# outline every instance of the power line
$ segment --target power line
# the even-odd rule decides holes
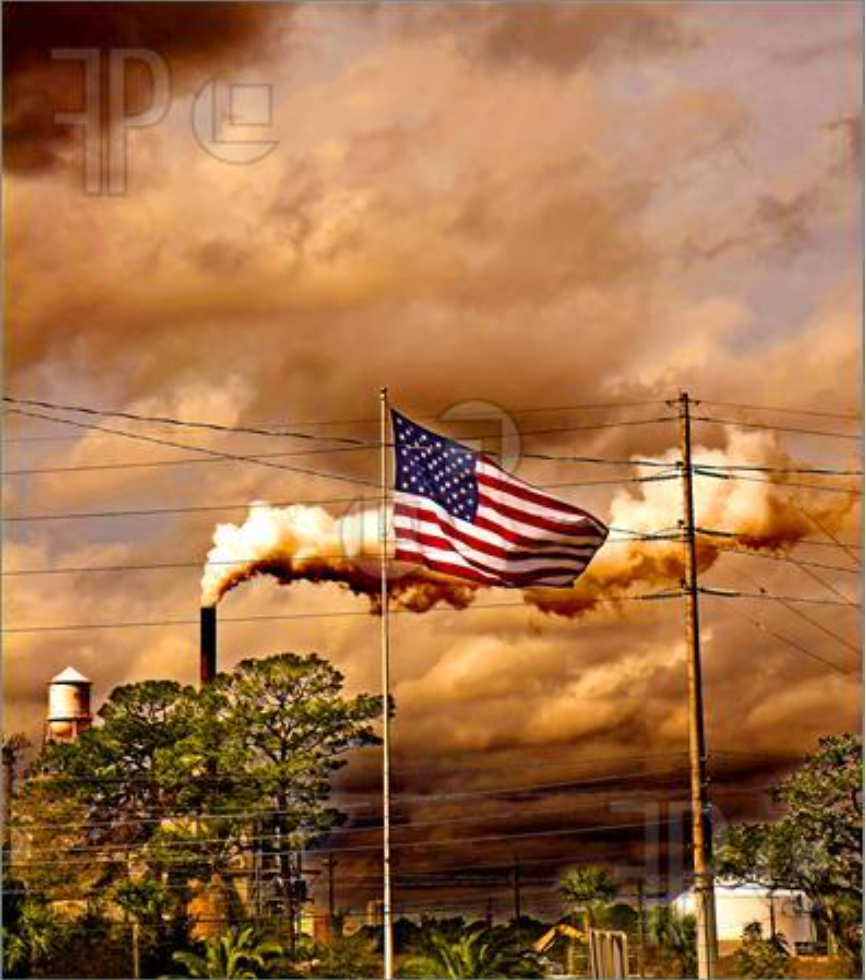
[[[736,408],[745,410],[774,412],[778,413],[831,418],[835,419],[862,422],[862,416],[855,414],[847,414],[787,407],[756,405],[700,399],[696,399],[699,404],[720,407]]]
[[[862,490],[856,488],[810,483],[766,479],[758,476],[751,476],[739,473],[724,473],[711,471],[698,467],[694,467],[695,474],[700,476],[725,480],[743,481],[759,483],[779,487],[788,487],[835,493],[844,493],[859,496],[863,495]]]
[[[210,428],[216,428],[217,424],[178,419],[172,416],[153,416],[107,409],[62,404],[45,400],[14,398],[10,396],[3,400],[11,402],[62,411],[74,411],[106,416],[121,417],[155,424],[192,426]],[[230,431],[250,431],[254,434],[273,435],[278,434],[308,436],[295,430],[287,433],[286,426],[315,427],[337,425],[379,424],[379,418],[365,418],[318,420],[295,420],[288,422],[254,424],[250,427],[226,426],[221,428]],[[588,410],[613,410],[622,408],[645,407],[667,404],[665,399],[602,403],[589,403],[566,406],[533,407],[516,409],[502,409],[502,414],[511,415],[568,412]],[[448,423],[455,421],[484,421],[495,420],[495,416],[468,416],[464,418],[446,419],[439,415],[413,415],[420,420]]]
[[[151,416],[123,411],[112,411],[81,406],[64,405],[40,400],[19,399],[6,397],[2,400],[18,405],[27,405],[50,410],[80,413],[103,418],[117,418],[152,424],[201,429],[229,434],[245,434],[267,437],[292,438],[310,441],[329,441],[344,444],[352,448],[367,449],[380,449],[378,441],[353,437],[321,436],[294,430],[258,428],[249,426],[227,425],[206,421],[184,420],[169,416]],[[610,422],[582,424],[556,428],[521,431],[520,436],[556,434],[562,432],[598,430],[616,427],[652,424],[674,420],[674,416],[667,415],[642,419],[628,419]],[[127,430],[117,430],[103,429],[102,431],[115,435],[134,435]],[[53,416],[34,416],[50,421],[63,421]],[[9,409],[10,413],[27,415],[27,413],[18,409]]]
[[[716,464],[697,460],[693,462],[694,472],[705,471],[735,471],[797,475],[857,476],[863,476],[865,472],[861,469],[842,469],[823,467],[804,467],[768,466],[745,464]],[[709,472],[704,475],[711,475]]]
[[[760,540],[762,536],[744,530],[728,530],[697,527],[695,532],[704,536],[729,539],[746,538],[753,540]],[[834,536],[830,542],[816,540],[809,538],[799,538],[795,543],[798,547],[805,546],[839,548],[845,550],[863,550],[863,546],[855,543],[838,541]],[[770,547],[779,547],[773,543],[777,540],[769,536],[764,536]],[[859,559],[851,555],[851,557],[859,564]],[[815,524],[827,533],[823,526]],[[808,516],[803,510],[804,516]]]
[[[131,439],[198,453],[226,461],[250,463],[264,467],[360,485],[376,487],[374,482],[333,473],[329,473],[281,464],[256,456],[242,456],[221,451],[146,435],[115,430],[93,424],[47,416],[20,409],[10,409],[11,413],[32,417],[45,419],[73,427],[113,433]],[[13,471],[2,475],[15,475]]]
[[[236,567],[255,564],[263,560],[261,555],[243,559],[216,561],[197,559],[182,561],[169,561],[146,563],[136,563],[94,566],[55,566],[43,568],[5,569],[0,573],[4,577],[17,577],[50,576],[69,574],[113,573],[126,572],[180,570],[192,568],[201,569],[213,567]],[[605,547],[637,543],[657,543],[677,539],[673,537],[648,534],[631,536],[605,542]],[[355,561],[378,560],[382,555],[377,552],[365,552],[353,555],[344,552],[336,554],[316,554],[315,559],[335,560],[340,559],[351,559]],[[300,556],[288,561],[296,561],[300,566],[310,559]],[[390,551],[387,557],[392,557]]]
[[[405,849],[423,849],[427,848],[446,849],[463,846],[470,844],[577,835],[600,832],[615,832],[623,830],[666,825],[677,822],[673,818],[655,821],[621,822],[612,824],[587,826],[583,827],[496,835],[481,835],[470,837],[451,838],[447,840],[425,841],[393,841],[391,847]],[[365,845],[341,845],[321,848],[322,853],[341,853],[373,851],[381,851],[380,843]],[[68,859],[43,862],[16,861],[16,866],[68,866],[82,863]],[[85,856],[82,862],[115,863],[126,858],[105,858]],[[163,857],[157,863],[167,864],[176,863],[187,864],[189,859],[174,862]],[[298,852],[296,848],[269,854],[292,854]],[[315,848],[310,848],[305,851],[310,855],[317,853]]]
[[[85,624],[47,625],[23,627],[2,627],[0,633],[7,634],[137,628],[166,627],[200,625],[200,619],[171,619],[146,621]],[[351,617],[369,617],[375,614],[369,611],[347,610],[331,612],[263,615],[242,617],[222,617],[219,623],[249,623],[254,622]],[[630,601],[651,601],[678,597],[681,593],[678,591],[623,595],[607,598],[590,596],[592,604],[617,604]],[[473,604],[460,609],[434,607],[425,612],[460,612],[509,608],[533,609],[524,602],[513,603]],[[393,613],[419,615],[411,610],[394,608]]]
[[[846,551],[850,558],[858,567],[862,567],[862,563],[859,557],[855,553],[855,546],[850,545],[839,540],[828,527],[798,502],[792,498],[792,502],[796,508],[811,524],[817,528],[836,545]]]
[[[857,672],[841,666],[824,658],[791,639],[770,629],[763,622],[756,620],[739,610],[734,609],[735,614],[749,623],[755,628],[796,650],[805,656],[820,663],[843,676],[857,676]]]
[[[401,823],[394,822],[393,831],[398,831],[501,820],[528,819],[564,814],[580,810],[604,809],[605,804],[585,802],[533,810],[510,810],[499,813],[439,818],[426,820],[412,820]],[[135,842],[126,841],[101,844],[70,845],[70,850],[79,853],[91,854],[122,850],[134,851],[153,846],[169,850],[190,848],[229,843],[230,839],[226,837],[198,837],[192,836],[187,839],[164,839]],[[335,835],[370,833],[382,833],[382,823],[372,823],[361,826],[340,826],[317,831],[312,828],[308,831],[300,831],[319,841],[319,846],[324,849],[326,840]],[[231,842],[239,847],[276,840],[285,842],[287,834],[275,832],[264,834],[248,834],[234,838]],[[46,853],[56,853],[56,847],[28,847],[27,852],[31,854]],[[688,802],[665,797],[671,802]],[[29,831],[34,828],[28,826],[20,829]],[[683,768],[675,772],[684,773],[688,770]],[[93,824],[86,824],[83,829],[89,829]]]
[[[807,435],[821,436],[852,440],[862,441],[862,434],[843,433],[821,430],[815,430],[775,425],[767,423],[761,423],[707,416],[695,416],[691,417],[695,421],[740,427]]]
[[[851,603],[810,597],[788,596],[779,596],[763,591],[756,593],[749,593],[725,588],[711,587],[700,587],[702,593],[712,597],[756,599],[829,606],[860,609],[860,606]]]
[[[663,769],[648,769],[641,772],[609,772],[585,778],[483,788],[463,791],[430,793],[397,793],[392,799],[399,804],[424,804],[453,803],[460,800],[475,800],[481,797],[522,795],[610,783],[630,782],[658,776],[676,775],[682,772],[682,768],[668,767]],[[187,816],[191,819],[212,819],[245,818],[297,812],[292,808],[284,810],[270,808],[266,810],[244,810],[226,811],[216,814],[165,811],[159,819],[168,819]],[[122,777],[66,777],[40,774],[34,777],[41,784],[66,784],[79,781],[87,783],[126,783],[150,785],[156,781],[152,778]],[[372,807],[373,803],[343,803],[339,806],[345,810]],[[365,794],[373,800],[379,799],[377,794]],[[198,778],[200,782],[209,780]]]
[[[312,506],[344,503],[349,504],[361,504],[366,498],[356,496],[347,497],[307,498],[272,501],[255,501],[206,505],[194,505],[83,512],[28,513],[13,515],[3,515],[0,519],[6,523],[42,522],[56,520],[84,520],[156,516],[195,513],[211,513],[232,510],[247,510],[281,508],[301,505]],[[550,484],[537,484],[539,489],[551,489],[611,484],[616,485],[651,482],[676,478],[672,476],[635,477],[612,480],[571,482]]]
[[[744,557],[775,561],[794,565],[802,569],[805,566],[818,568],[841,573],[860,575],[859,569],[802,559],[797,559],[790,555],[780,555],[756,551],[738,547],[729,547],[719,544],[714,546],[716,551],[727,554],[731,554]],[[846,598],[840,594],[840,598]]]
[[[839,635],[818,621],[813,619],[794,606],[784,597],[774,597],[776,601],[784,608],[805,622],[818,629],[853,653],[859,658],[861,654],[861,650]],[[750,576],[740,570],[739,575],[748,581],[763,594],[769,594]],[[846,604],[854,606],[850,601],[846,600]]]

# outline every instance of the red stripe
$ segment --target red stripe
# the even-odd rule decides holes
[[[482,491],[479,497],[479,512],[482,505],[506,517],[540,529],[571,537],[590,537],[597,539],[601,538],[599,544],[603,543],[606,532],[601,532],[597,525],[593,524],[589,527],[564,524],[538,516],[489,498]],[[480,525],[477,516],[473,523]]]
[[[470,568],[434,559],[422,553],[408,552],[398,548],[395,552],[395,559],[422,565],[436,571],[456,578],[467,579],[489,586],[516,587],[524,587],[538,584],[538,580],[551,577],[550,571],[542,574],[522,574],[518,576],[510,576],[499,575],[494,578]],[[567,570],[560,573],[575,578],[578,576],[571,570]]]
[[[569,559],[576,556],[588,560],[592,555],[583,555],[558,542],[547,542],[548,547],[539,547],[539,542],[532,539],[521,539],[519,535],[511,534],[513,542],[528,550],[510,549],[490,543],[481,538],[468,533],[461,528],[453,525],[438,513],[432,510],[410,507],[404,504],[395,503],[395,515],[408,517],[413,520],[434,523],[449,537],[458,540],[475,549],[495,557],[508,558],[534,557],[541,558],[562,558]],[[406,530],[398,527],[396,531],[398,536]],[[553,550],[552,545],[564,550]],[[498,528],[497,533],[504,534],[502,530]]]

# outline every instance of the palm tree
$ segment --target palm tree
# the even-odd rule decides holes
[[[667,905],[652,909],[650,918],[649,929],[651,939],[658,947],[661,961],[666,973],[673,975],[675,971],[682,977],[696,976],[697,962],[696,917],[692,914],[681,914]]]
[[[188,952],[175,952],[173,959],[186,969],[191,978],[220,978],[224,980],[240,980],[259,977],[269,968],[271,960],[283,951],[278,944],[262,941],[256,936],[252,927],[241,929],[231,928],[223,936],[210,939],[205,945],[204,954]]]
[[[57,952],[61,944],[63,932],[60,920],[49,904],[40,899],[27,898],[22,905],[14,926],[3,928],[3,957],[4,973],[14,975],[20,971],[33,971]]]
[[[587,927],[592,927],[598,918],[599,912],[615,898],[618,891],[617,882],[607,870],[596,867],[573,868],[564,875],[559,884],[559,891],[571,911],[583,910]]]
[[[437,926],[428,926],[417,946],[417,952],[404,960],[400,971],[404,976],[446,978],[453,980],[461,978],[475,978],[542,977],[544,973],[539,955],[532,949],[522,945],[511,931],[501,928],[492,928],[483,923],[476,923],[455,937],[449,936]]]

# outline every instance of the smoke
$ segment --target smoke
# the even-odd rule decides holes
[[[339,583],[354,594],[368,596],[373,614],[381,609],[379,513],[363,509],[337,518],[320,507],[297,505],[281,508],[253,502],[244,524],[218,524],[202,579],[202,603],[215,604],[232,588],[257,575],[270,575],[286,586],[297,581]],[[682,545],[678,525],[683,504],[680,479],[668,479],[616,491],[609,505],[610,539],[572,589],[528,589],[522,593],[527,604],[543,612],[576,619],[602,605],[616,605],[632,594],[679,587],[683,577]],[[816,529],[815,521],[835,532],[853,507],[854,497],[811,491],[793,497],[782,473],[741,473],[745,479],[731,479],[731,470],[719,470],[720,477],[698,475],[695,479],[695,523],[704,532],[698,537],[698,570],[707,572],[725,552],[732,549],[787,553]],[[424,613],[442,602],[458,609],[467,607],[483,587],[441,575],[411,564],[392,562],[389,568],[389,595],[397,608]],[[782,468],[794,465],[768,434],[733,432],[725,450],[696,449],[695,463],[707,468],[744,464]],[[678,455],[673,449],[654,461],[675,464]],[[659,469],[642,468],[643,475],[659,475]]]
[[[286,586],[297,581],[338,583],[357,595],[368,596],[372,612],[377,613],[381,610],[380,543],[380,517],[377,511],[361,510],[336,518],[319,506],[294,505],[287,507],[272,507],[260,502],[253,502],[242,525],[226,523],[217,525],[202,580],[202,604],[213,605],[238,584],[258,575],[270,575]],[[461,609],[471,602],[477,587],[426,571],[419,567],[400,563],[396,569],[389,569],[388,592],[396,607],[421,613],[442,602]]]

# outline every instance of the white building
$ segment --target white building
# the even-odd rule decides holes
[[[717,929],[720,951],[724,953],[741,943],[744,928],[755,921],[761,924],[763,937],[769,938],[773,930],[783,935],[792,953],[800,946],[815,943],[815,932],[810,910],[810,902],[802,892],[781,889],[771,893],[765,888],[753,885],[732,886],[716,883],[715,890]],[[690,890],[679,895],[672,905],[682,914],[695,912],[694,892]]]

